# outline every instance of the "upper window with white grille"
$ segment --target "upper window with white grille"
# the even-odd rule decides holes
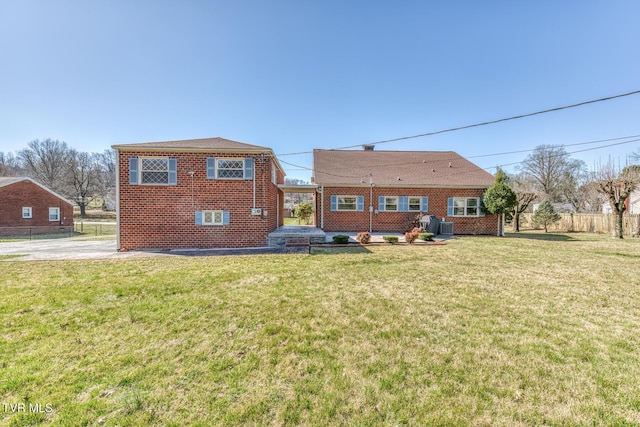
[[[168,184],[169,169],[168,158],[141,158],[141,184]]]
[[[245,171],[244,159],[217,159],[216,172],[217,170],[217,178],[222,179],[244,179],[244,169]]]
[[[129,160],[129,184],[134,185],[142,184],[143,185],[177,185],[177,159],[165,157],[131,157]]]

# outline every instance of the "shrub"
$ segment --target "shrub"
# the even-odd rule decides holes
[[[422,232],[420,233],[419,234],[419,239],[423,240],[424,241],[433,241],[434,234],[432,233],[426,232]]]
[[[414,227],[411,232],[406,232],[405,235],[405,241],[409,244],[411,244],[417,240],[419,236],[419,234],[424,230],[420,227]]]
[[[300,203],[295,209],[295,215],[302,220],[309,226],[313,212],[313,204],[306,202],[304,203]]]
[[[396,236],[391,236],[385,235],[384,237],[383,235],[383,240],[386,242],[393,244],[398,242],[398,237]]]
[[[370,242],[371,238],[371,234],[368,232],[359,232],[356,237],[356,240],[363,244],[367,244]]]
[[[335,235],[337,236],[333,236],[333,243],[336,244],[347,244],[349,240],[349,237],[346,235]]]
[[[404,236],[405,236],[405,240],[408,244],[412,244],[418,237],[418,233],[412,232],[406,232]]]

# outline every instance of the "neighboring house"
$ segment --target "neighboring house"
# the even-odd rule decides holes
[[[284,171],[270,148],[247,144],[219,138],[114,145],[118,164],[117,171],[118,250],[145,249],[250,247],[267,246],[267,234],[282,224],[283,194],[277,187],[284,182]]]
[[[627,214],[640,214],[640,190],[635,190],[625,202],[627,208],[625,212]],[[608,199],[603,201],[602,212],[605,214],[611,214],[612,210]]]
[[[314,168],[313,182],[317,185],[316,222],[324,231],[335,232],[350,231],[405,232],[411,219],[420,214],[434,216],[440,221],[447,222],[447,232],[458,234],[497,234],[498,220],[496,215],[485,214],[481,208],[481,199],[484,191],[496,181],[492,175],[454,152],[373,151],[373,146],[365,146],[365,150],[313,150]]]
[[[28,177],[0,177],[0,235],[24,235],[40,233],[69,232],[73,230],[73,203],[45,186]]]

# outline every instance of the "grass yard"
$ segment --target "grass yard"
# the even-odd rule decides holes
[[[219,425],[506,425],[640,425],[640,239],[615,240],[604,236],[522,234],[517,237],[459,238],[443,246],[379,246],[364,248],[324,249],[312,255],[276,255],[217,257],[163,257],[129,260],[58,262],[2,262],[0,316],[3,333],[0,338],[0,425],[208,426]]]

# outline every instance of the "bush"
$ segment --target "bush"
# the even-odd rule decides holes
[[[304,202],[306,203],[300,203],[295,209],[295,216],[299,218],[305,222],[305,224],[310,225],[311,219],[313,212],[313,205],[310,203]]]
[[[349,237],[346,235],[337,235],[333,237],[333,243],[336,244],[347,244],[349,241]]]
[[[396,236],[391,236],[385,235],[384,237],[383,235],[383,240],[386,242],[393,244],[398,242],[398,237]]]
[[[406,243],[411,244],[418,238],[418,233],[412,232],[406,232],[404,236],[405,238]]]
[[[423,232],[419,233],[419,239],[425,241],[433,241],[434,234],[432,233],[426,232]]]
[[[414,227],[411,232],[406,232],[405,235],[405,241],[409,244],[411,244],[417,240],[419,236],[419,234],[424,230],[420,227]]]
[[[367,244],[370,242],[371,238],[371,234],[368,232],[359,232],[356,237],[356,240],[363,244]]]

